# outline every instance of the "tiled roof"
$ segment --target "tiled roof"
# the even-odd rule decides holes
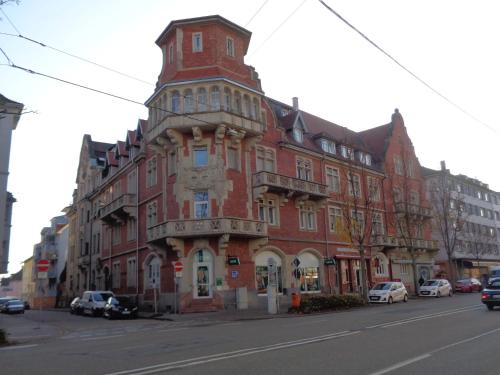
[[[120,156],[128,157],[129,155],[128,151],[126,147],[126,143],[122,141],[118,141],[117,144],[117,146],[118,156],[122,157]]]
[[[385,153],[387,149],[390,137],[391,137],[393,129],[393,123],[391,123],[366,130],[358,133],[361,138],[364,142],[370,149],[372,153],[377,159],[382,160],[385,158]]]
[[[110,150],[108,151],[107,152],[107,164],[111,166],[117,167],[119,165],[117,160],[115,157],[115,152],[114,154],[113,150]]]

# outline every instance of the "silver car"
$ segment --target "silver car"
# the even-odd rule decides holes
[[[391,282],[381,282],[376,284],[369,292],[369,301],[372,303],[386,303],[391,304],[394,302],[400,301],[407,302],[408,300],[408,294],[406,289],[403,283],[399,282]]]

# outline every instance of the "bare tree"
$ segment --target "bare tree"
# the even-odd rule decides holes
[[[423,230],[424,223],[430,216],[430,209],[420,205],[420,201],[424,197],[423,190],[424,192],[423,182],[416,177],[416,159],[410,145],[402,142],[401,140],[400,147],[401,154],[395,155],[394,165],[393,169],[387,171],[389,187],[390,185],[393,195],[393,211],[389,216],[396,231],[400,248],[405,249],[410,256],[413,280],[414,293],[418,294],[419,286],[417,268],[417,259],[422,248]]]
[[[461,237],[467,214],[465,210],[464,196],[459,190],[454,188],[453,182],[442,161],[441,170],[437,178],[430,179],[428,189],[433,210],[434,227],[437,228],[441,240],[447,255],[448,268],[450,273],[449,277],[453,287],[457,276],[455,273],[456,269],[455,259],[455,250]]]
[[[341,237],[351,244],[355,248],[359,251],[360,259],[360,276],[361,296],[363,300],[368,301],[368,291],[369,287],[368,278],[368,274],[369,270],[366,265],[367,251],[370,249],[369,242],[372,230],[372,222],[374,207],[374,192],[375,188],[366,184],[368,174],[364,164],[363,154],[361,153],[351,156],[350,153],[354,152],[352,148],[348,148],[348,160],[342,176],[341,196],[343,201],[342,212],[343,223],[342,224]],[[378,191],[380,194],[380,185]]]

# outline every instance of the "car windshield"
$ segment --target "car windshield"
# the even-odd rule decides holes
[[[424,282],[422,286],[436,286],[440,283],[436,280],[428,280]]]
[[[388,290],[390,289],[392,284],[390,283],[380,283],[376,285],[375,285],[373,289],[374,290]]]
[[[102,301],[106,301],[109,297],[113,297],[112,296],[110,293],[97,293],[92,297],[94,297],[94,301],[98,302]]]
[[[487,288],[492,289],[500,289],[500,279],[496,279],[491,281],[490,281],[487,286]]]
[[[116,297],[116,298],[118,301],[120,305],[127,306],[131,305],[131,300],[127,297]]]
[[[463,284],[467,285],[471,283],[471,281],[469,280],[459,280],[458,279],[457,284]]]
[[[19,300],[12,300],[8,302],[9,306],[23,305],[23,302]]]

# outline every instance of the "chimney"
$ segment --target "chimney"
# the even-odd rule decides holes
[[[292,98],[293,104],[293,109],[294,111],[298,111],[299,110],[298,97],[294,97]]]
[[[446,171],[446,164],[444,160],[440,162],[441,167],[441,171]]]

